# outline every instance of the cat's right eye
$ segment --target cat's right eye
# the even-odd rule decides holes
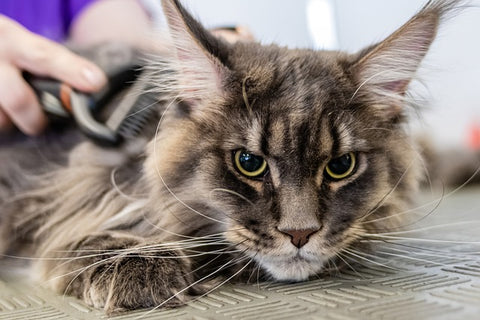
[[[267,170],[267,163],[263,157],[255,155],[245,150],[241,149],[233,152],[233,163],[235,167],[240,173],[249,178],[260,178],[266,174]]]
[[[339,180],[344,179],[350,176],[354,173],[356,166],[356,158],[355,153],[351,152],[334,159],[330,160],[325,169],[325,173],[326,173],[328,177],[334,180]]]

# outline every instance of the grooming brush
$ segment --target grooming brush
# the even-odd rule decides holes
[[[34,89],[45,112],[53,119],[64,118],[73,118],[81,131],[92,140],[98,144],[105,146],[117,146],[123,141],[138,135],[146,124],[154,109],[152,106],[157,103],[156,95],[149,91],[145,82],[137,81],[141,74],[141,66],[130,62],[123,63],[107,70],[108,83],[100,92],[93,94],[88,94],[77,91],[67,85],[56,80],[36,77],[28,74],[24,75],[26,80]],[[105,106],[117,94],[124,89],[128,89],[124,97],[114,109],[105,121],[100,121],[98,116]]]

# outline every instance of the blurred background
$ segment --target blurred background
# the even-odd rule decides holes
[[[409,19],[426,1],[420,0],[385,1],[381,0],[243,0],[183,0],[184,5],[209,28],[228,25],[247,25],[261,43],[275,43],[291,47],[343,50],[353,52],[383,39]],[[438,37],[418,74],[427,89],[417,84],[412,84],[414,91],[419,91],[429,102],[418,121],[413,125],[414,129],[431,134],[433,140],[438,146],[448,148],[454,146],[459,147],[480,148],[480,138],[475,136],[480,134],[480,79],[480,0],[471,0],[472,7],[445,23]]]

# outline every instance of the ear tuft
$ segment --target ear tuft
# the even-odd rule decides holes
[[[352,68],[352,72],[358,84],[358,88],[355,97],[386,110],[388,116],[396,116],[403,111],[403,106],[407,89],[436,36],[440,22],[454,13],[460,8],[458,0],[439,0],[428,2],[419,12],[400,28],[382,42],[372,47],[362,54]]]
[[[193,103],[209,98],[223,96],[223,90],[222,85],[229,69],[222,62],[226,60],[227,54],[227,48],[225,44],[213,36],[197,21],[188,13],[178,0],[162,0],[162,5],[167,21],[174,49],[176,54],[170,67],[174,69],[176,78],[172,89],[172,80],[169,84],[169,90],[174,89],[175,93],[179,99]]]

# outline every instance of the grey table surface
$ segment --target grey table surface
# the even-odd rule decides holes
[[[480,319],[480,187],[463,189],[438,201],[438,195],[424,196],[418,210],[429,216],[412,226],[420,231],[393,236],[410,237],[409,241],[395,239],[396,245],[379,245],[374,263],[359,258],[359,263],[336,274],[308,282],[290,284],[280,283],[260,283],[245,285],[225,285],[182,308],[170,310],[140,311],[118,315],[112,319],[266,319],[334,319],[338,320],[357,319]],[[107,318],[102,311],[91,308],[75,298],[57,295],[28,279],[28,272],[19,266],[19,261],[4,259],[0,261],[0,319],[94,319]]]

